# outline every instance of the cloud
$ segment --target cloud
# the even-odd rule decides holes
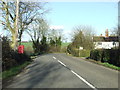
[[[60,29],[64,29],[64,26],[60,25],[52,25],[51,24],[50,29],[55,29],[56,30]]]
[[[68,35],[72,33],[72,31],[70,30],[64,30],[63,34],[64,32],[64,34],[68,34]]]

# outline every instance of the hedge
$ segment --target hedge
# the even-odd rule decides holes
[[[90,55],[90,50],[80,50],[79,52],[79,56],[82,57],[89,57]]]
[[[86,49],[81,50],[74,48],[67,48],[67,51],[68,53],[74,55],[72,56],[81,57],[89,57],[90,55],[90,50],[84,50]]]
[[[4,37],[0,37],[0,41],[2,42],[2,71],[8,70],[9,69],[15,66],[17,66],[21,64],[22,64],[27,61],[31,61],[30,55],[29,57],[25,52],[24,54],[20,54],[16,51],[12,50],[12,49],[9,44],[10,40],[6,37],[2,36]]]
[[[92,50],[90,53],[90,58],[96,60],[96,61],[107,62],[114,65],[119,66],[120,66],[119,55],[119,50],[117,49],[101,49],[99,50]]]
[[[71,54],[74,56],[78,57],[79,55],[79,50],[78,50],[74,48],[75,49],[71,49],[70,51],[70,55]]]

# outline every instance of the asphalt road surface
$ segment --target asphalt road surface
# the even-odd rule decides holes
[[[107,68],[103,66],[98,65],[91,62],[86,61],[81,58],[74,57],[70,56],[68,56],[65,54],[60,54],[56,53],[54,54],[50,54],[42,55],[35,59],[34,62],[25,68],[26,69],[15,77],[14,78],[11,84],[8,85],[7,88],[88,88],[92,90],[96,90],[99,88],[118,88],[118,71]]]

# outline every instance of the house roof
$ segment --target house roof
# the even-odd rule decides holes
[[[114,42],[112,41],[117,42],[120,40],[118,40],[118,36],[110,36],[106,37],[102,36],[93,36],[93,41],[96,42],[102,42],[100,41],[105,42]]]

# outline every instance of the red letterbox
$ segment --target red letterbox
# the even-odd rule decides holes
[[[18,45],[18,52],[19,54],[23,54],[24,52],[24,45],[20,45],[19,47]]]

